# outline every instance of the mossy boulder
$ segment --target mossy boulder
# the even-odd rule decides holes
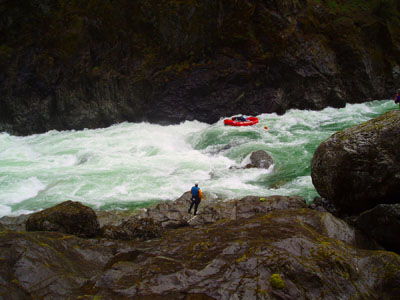
[[[322,143],[316,150],[311,162],[311,174],[313,183],[319,194],[331,202],[345,214],[357,214],[381,204],[400,203],[400,126],[400,110],[394,110],[372,120],[336,133]]]
[[[72,234],[81,237],[93,237],[99,232],[99,225],[96,214],[93,209],[84,205],[79,202],[75,202],[69,200],[50,208],[40,211],[29,216],[26,222],[26,231],[55,231],[68,234]]]

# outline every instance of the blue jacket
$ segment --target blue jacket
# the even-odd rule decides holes
[[[199,192],[200,188],[195,186],[193,186],[191,190],[192,196],[197,197],[199,196]]]

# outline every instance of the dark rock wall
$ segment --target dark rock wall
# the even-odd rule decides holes
[[[274,112],[283,113],[289,108],[321,109],[327,106],[341,107],[348,103],[356,103],[377,99],[389,99],[400,84],[400,30],[399,5],[395,0],[308,1],[290,0],[280,1],[242,0],[236,1],[98,0],[86,1],[40,0],[18,1],[2,1],[0,8],[0,130],[16,134],[27,134],[56,129],[76,129],[101,127],[124,121],[148,121],[166,124],[195,119],[206,122],[215,122],[221,117],[238,113],[251,114]]]

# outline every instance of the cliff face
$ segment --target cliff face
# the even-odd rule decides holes
[[[332,0],[238,1],[102,0],[81,1],[75,0],[49,0],[7,1],[0,3],[0,130],[16,134],[27,134],[55,129],[76,129],[101,127],[124,121],[148,121],[162,123],[171,123],[195,119],[206,122],[215,122],[221,117],[237,113],[254,114],[273,112],[282,113],[289,108],[321,109],[327,106],[342,107],[346,102],[354,103],[377,99],[391,98],[400,83],[400,21],[399,4],[394,0]]]

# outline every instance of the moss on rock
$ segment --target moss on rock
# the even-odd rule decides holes
[[[285,284],[283,280],[280,275],[281,274],[272,274],[270,278],[270,282],[271,286],[275,289],[283,289],[285,288]]]

